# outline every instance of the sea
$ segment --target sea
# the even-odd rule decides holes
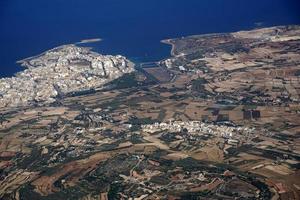
[[[170,46],[159,42],[163,39],[187,36],[188,35],[227,32],[231,32],[269,26],[293,24],[300,24],[300,0],[294,0],[0,0],[0,77],[9,77],[24,69],[15,62],[17,61],[35,55],[59,45],[75,43],[84,39],[101,38],[101,42],[87,44],[102,54],[123,55],[137,63],[156,61],[166,58],[170,55]]]

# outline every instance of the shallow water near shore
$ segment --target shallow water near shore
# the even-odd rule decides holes
[[[68,1],[54,0],[49,1],[31,0],[27,1],[21,0],[2,0],[0,6],[0,77],[11,76],[22,69],[15,61],[35,55],[59,45],[79,42],[86,39],[101,38],[102,42],[89,43],[84,45],[93,47],[95,51],[104,54],[122,54],[135,62],[146,62],[160,60],[170,55],[171,46],[161,43],[162,39],[178,37],[195,34],[200,34],[236,31],[277,25],[294,24],[300,24],[300,14],[298,10],[300,4],[299,0],[254,0],[250,1],[232,0],[228,1],[222,0],[142,0],[132,0],[128,1],[120,0],[91,0],[87,1],[77,0]]]

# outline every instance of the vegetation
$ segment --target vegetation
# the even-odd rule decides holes
[[[109,86],[114,89],[123,89],[135,87],[139,86],[139,82],[136,79],[136,75],[135,73],[131,73],[129,74],[125,74],[121,77],[117,79],[114,80],[105,86]]]

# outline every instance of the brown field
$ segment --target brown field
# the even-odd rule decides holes
[[[149,67],[145,68],[144,69],[144,70],[153,76],[158,80],[163,83],[166,82],[167,82],[172,78],[169,71],[167,69],[160,67],[147,68]]]

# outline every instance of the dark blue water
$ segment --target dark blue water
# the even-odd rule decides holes
[[[154,61],[169,56],[170,46],[159,43],[161,39],[176,37],[193,34],[199,34],[217,32],[229,32],[247,29],[255,28],[255,23],[262,22],[264,26],[291,24],[300,24],[300,0],[294,0],[178,0],[0,0],[0,76],[9,76],[22,69],[14,63],[20,59],[35,55],[50,48],[63,44],[76,42],[83,39],[100,37],[104,39],[101,43],[92,44],[97,51],[104,54],[122,54],[135,61]]]

